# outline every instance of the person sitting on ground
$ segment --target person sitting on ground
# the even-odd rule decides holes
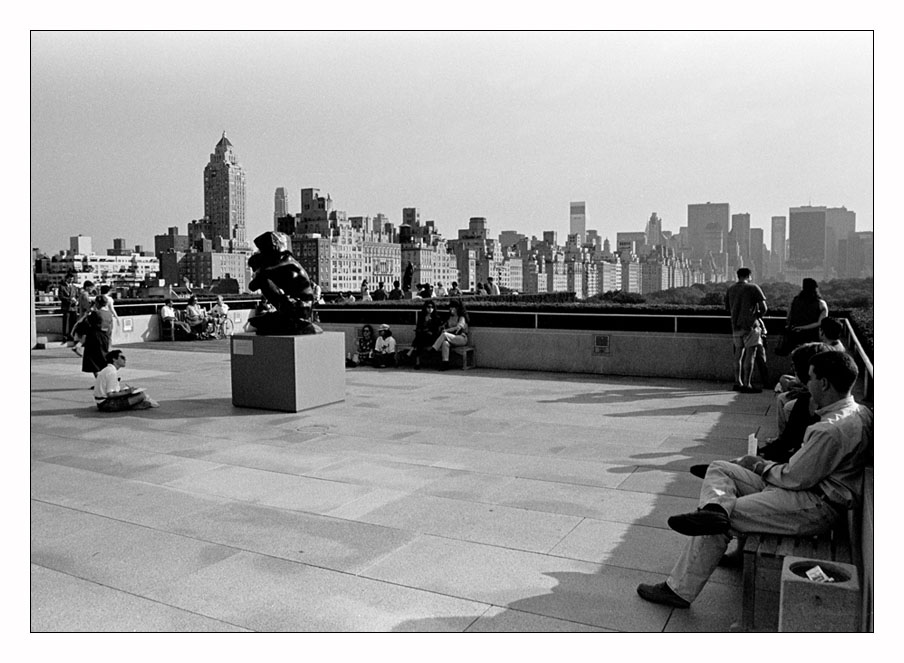
[[[373,354],[373,366],[380,368],[395,364],[396,356],[396,343],[389,325],[381,324],[378,332],[379,336],[376,341]]]
[[[142,388],[136,388],[121,384],[118,371],[126,365],[126,358],[122,351],[117,349],[109,351],[105,356],[106,366],[96,375],[94,390],[94,396],[97,407],[101,412],[115,412],[133,409],[144,409],[160,407],[158,403],[147,395]]]
[[[347,362],[347,367],[354,367],[371,364],[372,362],[376,339],[374,333],[373,326],[366,324],[361,328],[361,333],[357,340],[357,351],[351,355]]]
[[[459,287],[458,282],[454,281],[451,284],[450,288],[446,294],[450,297],[458,297],[462,296],[462,292]]]
[[[381,281],[378,284],[378,288],[372,293],[371,297],[373,301],[382,301],[387,300],[388,294],[385,289],[385,283]]]
[[[809,361],[807,387],[820,420],[807,428],[802,447],[785,464],[747,455],[731,461],[714,461],[707,469],[701,490],[698,511],[669,517],[668,524],[670,528],[690,538],[665,583],[638,585],[637,592],[644,600],[678,608],[689,608],[718,565],[733,535],[755,533],[797,536],[817,535],[829,529],[860,497],[863,470],[872,455],[873,419],[871,410],[854,402],[851,392],[858,375],[857,365],[848,354],[830,351],[815,354]]]
[[[450,313],[443,329],[431,348],[441,353],[440,371],[449,369],[450,351],[450,346],[463,346],[467,344],[468,338],[468,315],[461,301],[455,300],[450,303]]]
[[[207,311],[199,305],[196,297],[193,295],[189,297],[187,306],[184,313],[184,320],[188,325],[192,334],[199,339],[204,336],[207,323]]]
[[[433,345],[442,327],[442,323],[436,311],[436,304],[431,300],[426,300],[417,316],[415,334],[411,347],[407,352],[408,359],[414,354],[414,368],[419,370],[421,361],[421,354]]]
[[[166,298],[160,310],[160,316],[164,323],[173,327],[174,331],[174,338],[178,338],[180,332],[186,337],[191,337],[191,329],[188,324],[177,319],[175,310],[172,304],[172,299]]]
[[[844,344],[840,340],[844,330],[843,324],[838,319],[825,317],[820,321],[819,332],[819,339],[833,350],[842,352],[846,351]]]
[[[392,289],[389,293],[388,298],[390,300],[399,300],[403,299],[404,294],[400,287],[400,281],[394,280]]]

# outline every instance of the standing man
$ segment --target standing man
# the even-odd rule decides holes
[[[62,332],[64,336],[63,344],[67,345],[78,315],[77,311],[79,290],[75,283],[75,272],[71,270],[66,275],[64,282],[58,287],[57,298],[60,303],[62,316]]]
[[[385,283],[382,281],[378,283],[378,287],[372,294],[372,301],[383,301],[387,299],[388,295],[385,289]]]
[[[696,512],[673,516],[668,519],[668,527],[690,538],[666,581],[654,585],[640,584],[637,593],[646,601],[687,609],[703,588],[724,554],[732,534],[762,533],[792,536],[816,535],[829,529],[860,497],[863,469],[872,456],[873,416],[869,409],[854,402],[851,391],[859,372],[851,356],[830,350],[816,354],[809,360],[807,388],[820,420],[806,429],[802,446],[787,462],[780,463],[749,455],[730,461],[714,461],[706,471]]]
[[[751,278],[751,270],[743,267],[737,270],[738,281],[727,290],[725,297],[725,306],[731,317],[735,364],[735,383],[732,390],[744,393],[758,393],[762,391],[751,386],[754,361],[758,353],[757,346],[762,346],[762,333],[764,326],[760,319],[767,311],[766,299],[760,287],[750,282]]]

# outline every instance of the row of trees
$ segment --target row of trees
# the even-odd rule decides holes
[[[610,292],[591,298],[587,301],[615,302],[621,304],[669,304],[685,306],[723,306],[725,292],[731,283],[722,283],[696,284],[690,287],[676,288],[642,295],[617,291]],[[820,287],[820,291],[830,308],[852,309],[873,308],[874,283],[872,277],[863,279],[837,279],[825,282]],[[801,290],[800,285],[782,282],[768,282],[760,284],[771,310],[786,310],[792,300]]]

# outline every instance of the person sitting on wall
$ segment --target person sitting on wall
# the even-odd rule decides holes
[[[391,300],[399,300],[403,299],[404,294],[400,287],[400,282],[397,280],[393,280],[393,289],[389,292],[388,299]]]
[[[310,334],[323,332],[313,321],[314,286],[307,273],[289,249],[289,238],[283,233],[269,231],[255,238],[254,243],[258,250],[249,259],[248,264],[255,274],[248,286],[251,291],[258,291],[277,308],[275,312],[254,317],[250,322],[258,334]]]
[[[142,388],[136,388],[121,384],[118,371],[126,365],[126,358],[122,351],[117,349],[109,352],[105,355],[106,365],[96,376],[94,390],[94,396],[99,412],[115,412],[133,409],[144,409],[160,407],[158,403],[147,395]]]

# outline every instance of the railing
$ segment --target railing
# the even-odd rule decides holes
[[[874,367],[857,337],[849,320],[843,318],[844,329],[843,338],[843,342],[858,363],[862,365],[861,376],[863,381],[862,386],[863,392],[862,399],[872,403],[873,397]]]

